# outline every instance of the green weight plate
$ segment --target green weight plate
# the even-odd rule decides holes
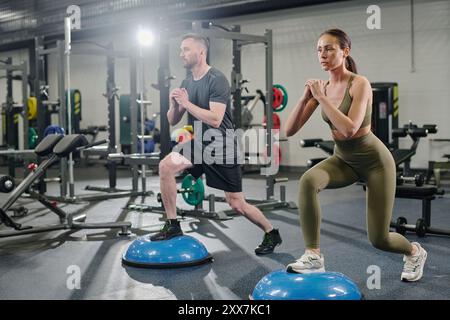
[[[280,112],[286,108],[288,101],[288,95],[287,91],[283,86],[276,84],[272,87],[280,89],[283,93],[283,100],[280,107],[274,109],[275,112]]]
[[[203,182],[201,178],[195,179],[192,175],[188,175],[183,179],[182,184],[182,189],[188,191],[186,192],[182,192],[183,200],[184,198],[185,202],[191,205],[195,206],[202,202],[204,198],[205,193],[204,186]]]

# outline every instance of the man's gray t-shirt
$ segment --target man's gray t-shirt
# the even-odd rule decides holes
[[[189,97],[189,101],[200,108],[210,110],[209,106],[210,102],[218,102],[226,105],[224,116],[219,128],[215,128],[201,121],[202,132],[198,132],[199,122],[196,126],[193,122],[201,120],[194,118],[189,112],[188,117],[188,123],[194,127],[194,138],[196,149],[201,148],[203,152],[203,162],[221,164],[237,164],[237,147],[236,138],[234,132],[235,127],[232,119],[230,99],[231,93],[229,82],[222,72],[212,66],[207,73],[200,80],[194,80],[192,74],[188,75],[182,82],[181,87],[187,90]]]

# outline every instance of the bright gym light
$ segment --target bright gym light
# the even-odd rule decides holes
[[[154,41],[154,36],[152,32],[148,30],[142,29],[141,28],[138,32],[138,40],[140,45],[146,47],[152,45]]]

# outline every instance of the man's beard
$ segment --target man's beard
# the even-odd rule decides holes
[[[197,63],[196,59],[194,59],[185,63],[184,68],[190,71]]]

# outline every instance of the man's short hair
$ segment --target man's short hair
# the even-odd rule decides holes
[[[206,50],[209,50],[209,39],[199,34],[191,33],[187,33],[189,34],[185,34],[182,38],[182,41],[189,38],[193,39],[198,42],[199,42],[203,45]]]

